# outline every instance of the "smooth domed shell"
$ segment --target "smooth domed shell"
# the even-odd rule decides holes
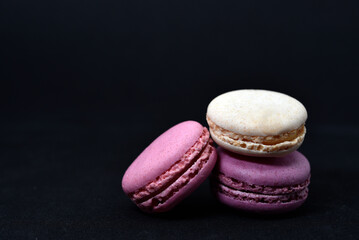
[[[310,164],[306,157],[298,151],[293,152],[283,157],[273,157],[265,158],[244,156],[227,151],[220,147],[217,149],[218,157],[218,161],[216,167],[216,171],[223,173],[226,176],[245,183],[266,186],[289,186],[305,182],[310,176]]]
[[[266,90],[237,90],[222,94],[211,101],[207,110],[207,116],[217,125],[232,132],[248,136],[260,136],[277,135],[297,129],[304,124],[307,118],[307,112],[304,106],[297,100],[285,94]]]
[[[176,125],[165,132],[152,142],[134,161],[126,171],[122,181],[123,190],[127,193],[132,192],[144,186],[149,182],[155,180],[160,175],[171,167],[177,161],[194,145],[201,135],[203,131],[203,126],[197,122],[193,121],[187,121]]]

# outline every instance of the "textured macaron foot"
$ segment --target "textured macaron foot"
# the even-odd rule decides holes
[[[263,160],[263,158],[253,157],[248,157],[234,154],[224,150],[223,148],[218,148],[218,161],[211,177],[211,182],[212,190],[218,200],[222,203],[231,207],[242,210],[260,213],[280,213],[290,211],[302,205],[308,196],[308,186],[310,182],[310,166],[308,160],[300,153],[296,151],[284,157],[274,157],[269,159]]]
[[[261,213],[281,213],[293,210],[297,208],[303,204],[306,199],[308,195],[308,187],[306,187],[302,190],[296,192],[279,195],[273,194],[266,194],[237,190],[223,184],[214,178],[215,179],[211,179],[212,190],[219,201],[231,207],[246,211]],[[266,188],[263,186],[258,186],[258,188]]]
[[[283,156],[296,150],[301,145],[304,140],[306,129],[304,125],[307,118],[307,112],[303,105],[295,99],[287,95],[277,92],[262,90],[238,90],[222,94],[212,100],[207,109],[207,120],[213,140],[220,146],[232,152],[250,156],[272,157],[277,156]]]
[[[214,166],[217,158],[216,150],[212,145],[208,130],[197,122],[191,121],[186,121],[171,128],[160,136],[143,151],[127,170],[123,178],[122,185],[124,191],[136,205],[146,212],[162,212],[170,210],[172,208],[193,191],[208,177]]]

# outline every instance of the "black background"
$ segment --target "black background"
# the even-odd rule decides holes
[[[355,83],[359,78],[359,0],[268,1],[263,0],[225,1],[141,1],[137,0],[101,1],[5,1],[0,2],[1,57],[0,74],[0,239],[190,239],[194,238],[203,239],[358,239],[359,210],[358,205],[359,160],[356,154],[359,134],[358,95]],[[140,212],[121,191],[121,179],[127,167],[152,140],[174,124],[191,119],[206,125],[205,118],[206,108],[211,99],[224,92],[243,88],[255,88],[275,90],[295,97],[305,105],[309,114],[306,139],[300,150],[311,161],[312,179],[308,201],[297,211],[282,216],[258,216],[235,211],[218,204],[210,194],[207,182],[171,212],[158,215],[148,215]]]

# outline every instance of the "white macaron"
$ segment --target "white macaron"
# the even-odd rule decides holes
[[[218,96],[210,102],[207,111],[207,121],[209,125],[212,138],[217,144],[229,151],[245,155],[254,156],[270,157],[275,156],[282,156],[294,151],[302,144],[306,132],[305,123],[307,119],[307,112],[304,106],[297,100],[285,94],[266,90],[245,90],[247,89],[228,92]]]

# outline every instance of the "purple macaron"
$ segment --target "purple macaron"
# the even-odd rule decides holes
[[[124,191],[136,205],[146,212],[165,212],[172,208],[192,192],[209,176],[215,164],[217,157],[216,150],[213,146],[207,129],[197,122],[193,121],[187,121],[176,125],[165,132],[152,142],[134,161],[129,167],[125,173],[122,180],[122,187]]]
[[[219,201],[224,204],[237,209],[260,213],[280,213],[292,210],[302,205],[308,196],[308,187],[310,180],[310,164],[304,155],[297,151],[291,153],[283,157],[278,157],[266,158],[243,156],[229,152],[220,147],[217,150],[218,156],[218,160],[212,175],[211,181],[213,191]]]

